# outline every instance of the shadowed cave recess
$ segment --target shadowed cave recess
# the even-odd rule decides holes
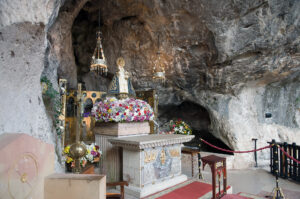
[[[110,46],[111,34],[107,33],[108,29],[103,23],[103,18],[100,14],[100,25],[99,22],[99,10],[93,8],[92,10],[93,5],[91,2],[87,2],[83,8],[81,9],[72,26],[72,43],[77,70],[77,81],[83,83],[83,88],[87,90],[95,90],[106,91],[107,86],[113,75],[111,69],[107,76],[98,76],[90,72],[89,65],[92,54],[95,47],[96,31],[100,29],[103,32],[102,37],[102,41],[104,44],[104,51],[109,63],[109,58],[118,55],[123,55],[122,50],[122,43],[127,37],[121,38],[120,45]],[[211,123],[209,115],[206,109],[202,106],[190,101],[184,101],[177,105],[159,105],[158,122],[160,126],[159,131],[169,131],[169,121],[171,120],[175,121],[181,119],[191,126],[195,138],[191,142],[184,144],[187,146],[198,147],[200,143],[200,137],[219,147],[231,150],[226,144],[212,134],[210,128]],[[126,16],[115,22],[113,26],[120,26],[120,24],[128,24],[140,27],[144,25],[143,22],[139,21],[137,16]],[[204,144],[200,145],[202,151],[219,152],[215,149]],[[137,52],[132,52],[131,47],[126,44],[125,45],[128,49],[123,50],[131,55]],[[134,83],[136,88],[144,90],[146,87],[141,87],[140,82],[136,81]],[[138,51],[137,53],[129,63],[135,63],[135,59],[140,59]],[[131,70],[132,66],[126,64],[128,72],[133,74],[135,73]],[[110,69],[115,67],[112,58],[111,60],[112,65],[109,65]],[[162,88],[152,85],[151,84],[151,88]],[[197,48],[195,45],[192,49]],[[150,74],[147,78],[145,74],[146,79],[150,77]],[[95,5],[97,1],[93,1]],[[121,35],[127,33],[120,33]],[[136,38],[139,40],[142,38]]]
[[[125,68],[132,77],[132,84],[136,90],[156,89],[159,101],[159,123],[162,131],[170,120],[180,118],[192,126],[195,136],[201,137],[220,147],[235,150],[250,150],[254,148],[253,138],[258,138],[258,146],[264,146],[272,139],[290,142],[299,140],[300,110],[300,89],[299,28],[298,11],[300,4],[292,0],[288,3],[271,0],[265,2],[253,0],[242,3],[238,1],[170,1],[142,0],[138,1],[122,0],[112,1],[100,0],[76,0],[64,2],[47,33],[49,43],[48,60],[44,73],[50,78],[67,78],[70,89],[76,89],[78,81],[83,83],[86,90],[105,91],[117,67],[114,61],[122,55],[126,63]],[[96,44],[96,34],[99,24],[99,8],[101,12],[100,26],[102,34],[102,45],[109,69],[108,75],[99,77],[89,71],[90,59]],[[152,77],[152,69],[160,48],[162,62],[165,66],[167,80],[165,85],[154,85]],[[252,154],[244,154],[244,158],[236,157],[236,167],[248,166],[252,164]],[[268,165],[269,152],[262,152],[261,159]],[[57,76],[52,74],[57,70]],[[190,116],[194,111],[196,116]],[[195,141],[189,145],[196,145]]]
[[[168,131],[169,129],[169,121],[171,120],[175,121],[179,119],[185,121],[192,129],[193,134],[196,137],[191,141],[183,145],[193,147],[199,147],[200,143],[200,150],[203,151],[215,152],[220,153],[231,154],[233,153],[221,152],[205,144],[200,142],[200,138],[201,138],[219,147],[229,150],[231,150],[225,143],[211,134],[210,129],[211,122],[210,119],[209,114],[205,108],[192,102],[188,101],[185,101],[178,105],[159,106],[159,121],[162,125],[161,129]]]

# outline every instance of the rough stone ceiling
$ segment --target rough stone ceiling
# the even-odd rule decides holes
[[[253,81],[264,84],[283,79],[295,72],[299,73],[298,63],[299,59],[298,55],[299,49],[298,43],[299,27],[295,20],[299,18],[294,14],[299,7],[293,0],[285,3],[271,4],[267,1],[258,0],[250,1],[169,1],[165,0],[139,1],[126,0],[108,1],[95,0],[86,2],[73,25],[73,36],[74,37],[74,28],[79,30],[77,36],[85,36],[73,39],[73,46],[75,41],[77,46],[84,46],[89,50],[79,53],[81,47],[75,49],[76,62],[79,67],[79,77],[88,73],[89,56],[92,51],[95,37],[94,33],[97,27],[98,9],[101,9],[103,39],[104,51],[113,73],[115,69],[115,61],[118,56],[123,56],[126,61],[126,67],[134,78],[134,84],[138,87],[152,87],[151,79],[153,62],[158,48],[162,49],[164,63],[166,67],[169,87],[190,92],[195,89],[199,90],[211,90],[222,93],[233,92],[248,82]]]

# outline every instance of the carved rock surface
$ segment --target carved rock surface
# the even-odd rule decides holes
[[[1,1],[0,24],[1,32],[12,31],[10,25],[17,22],[29,27],[30,23],[23,23],[27,21],[34,23],[41,22],[45,24],[44,35],[45,48],[40,50],[44,61],[40,63],[40,71],[34,73],[26,78],[39,77],[42,70],[54,82],[59,78],[67,78],[71,88],[76,88],[76,82],[85,82],[85,87],[89,90],[104,90],[116,69],[115,61],[117,57],[123,56],[126,62],[126,68],[133,77],[133,84],[136,89],[156,88],[158,92],[160,109],[164,111],[171,107],[181,106],[182,103],[191,103],[193,108],[199,106],[199,112],[205,113],[206,129],[234,150],[248,150],[253,148],[252,138],[258,138],[258,147],[264,146],[272,139],[279,141],[296,142],[300,145],[300,102],[299,98],[300,94],[300,36],[300,2],[296,0],[251,0],[247,1],[237,0],[233,1],[221,0],[192,0],[188,1],[172,0],[141,0],[137,1],[125,0],[93,0],[89,1],[85,0],[50,0],[38,5],[34,1],[30,4],[23,3],[17,6],[9,3],[13,1]],[[98,27],[98,8],[101,8],[101,28],[103,35],[103,46],[110,72],[108,77],[97,77],[88,70],[90,58],[95,46],[95,33]],[[152,80],[152,69],[159,48],[162,54],[162,63],[166,68],[167,81],[164,86],[154,84]],[[234,168],[253,166],[253,154],[235,155]],[[268,165],[268,150],[258,154],[262,165]],[[5,60],[1,65],[10,63],[11,69],[21,68],[25,62],[13,62]],[[37,98],[40,94],[37,89],[31,90],[23,89],[23,94]],[[17,45],[6,48],[1,45],[0,51],[17,50]],[[195,123],[196,130],[201,130],[201,122],[190,121],[187,116],[187,122]],[[11,83],[13,78],[8,78],[6,85],[7,89],[15,88]],[[162,112],[160,121],[166,121],[172,118]],[[40,42],[34,40],[32,49],[39,49]],[[28,47],[23,55],[27,57],[33,55]],[[17,112],[17,102],[12,102],[12,112]],[[272,118],[266,118],[265,113],[272,113]],[[13,71],[8,71],[9,77],[14,77]],[[8,106],[8,99],[0,107]],[[24,14],[26,8],[30,13]],[[25,73],[19,76],[25,78]],[[34,123],[34,118],[29,120]]]

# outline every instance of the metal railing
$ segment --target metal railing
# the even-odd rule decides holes
[[[296,143],[289,144],[285,142],[283,143],[279,143],[274,140],[271,141],[273,142],[267,142],[273,146],[270,149],[270,165],[271,173],[276,176],[276,170],[278,169],[278,175],[279,177],[287,179],[291,179],[300,182],[300,164],[295,161],[296,159],[297,160],[300,161],[300,146],[296,145]],[[293,160],[285,155],[282,150],[278,149],[280,147],[290,156],[295,159],[295,160]],[[276,167],[277,162],[275,161],[278,161],[278,168]]]

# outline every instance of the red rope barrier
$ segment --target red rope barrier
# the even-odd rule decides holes
[[[285,151],[284,151],[283,147],[282,149],[279,145],[276,146],[288,157],[299,164],[300,164],[300,161],[299,161],[291,156]]]
[[[247,153],[263,150],[271,147],[273,145],[269,145],[255,150],[243,151],[233,151],[225,149],[223,149],[211,144],[208,142],[200,138],[200,140],[207,144],[208,145],[216,149],[227,152],[234,153]]]
[[[214,148],[225,152],[236,153],[248,153],[262,150],[272,147],[272,145],[269,145],[255,150],[243,151],[233,151],[225,149],[220,148],[200,138],[201,141]],[[282,148],[278,145],[277,146],[286,156],[299,164],[300,164],[300,161],[296,159],[291,156]]]

